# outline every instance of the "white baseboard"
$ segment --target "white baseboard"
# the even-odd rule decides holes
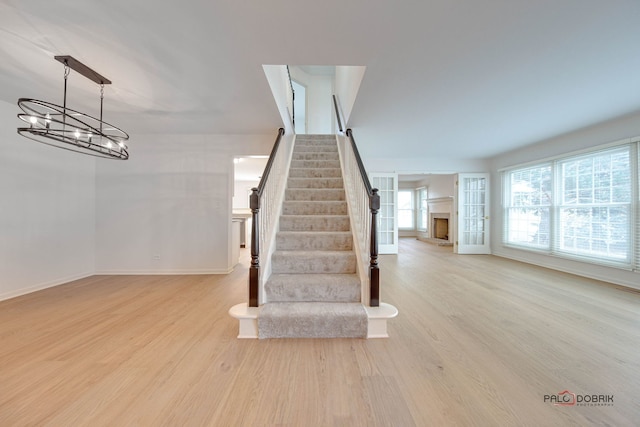
[[[27,287],[7,292],[0,293],[0,301],[6,300],[24,295],[46,289],[61,285],[69,282],[81,279],[94,275],[94,272],[86,272],[80,274],[69,276]]]
[[[6,300],[60,285],[73,281],[96,275],[223,275],[230,274],[234,268],[227,269],[213,269],[191,270],[101,270],[94,272],[87,272],[58,279],[19,289],[6,292],[0,293],[0,301]]]
[[[597,280],[632,289],[640,290],[640,286],[637,284],[637,280],[632,279],[628,281],[620,278],[613,277],[612,275],[605,272],[600,273],[592,272],[588,272],[583,269],[573,268],[531,259],[526,257],[497,251],[499,252],[492,252],[492,255],[517,261],[542,267],[567,273],[572,274],[590,279]],[[602,266],[603,270],[609,267]],[[630,274],[638,275],[638,273],[636,272]]]
[[[136,270],[138,269],[130,270],[99,270],[95,272],[95,275],[223,275],[230,274],[233,270],[233,268],[229,269],[208,269],[168,270]]]

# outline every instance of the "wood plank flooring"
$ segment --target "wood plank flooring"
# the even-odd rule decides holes
[[[237,340],[237,321],[226,314],[229,307],[246,299],[248,258],[229,276],[95,276],[0,303],[0,426],[538,426],[636,426],[640,424],[640,293],[583,278],[491,256],[455,256],[449,248],[402,238],[399,256],[381,255],[382,300],[397,306],[401,314],[389,324],[390,339],[375,340],[347,339]],[[581,395],[613,395],[613,406],[557,406],[543,401],[545,395],[554,395],[565,390]]]

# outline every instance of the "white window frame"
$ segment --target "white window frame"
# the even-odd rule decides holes
[[[416,230],[422,232],[428,232],[429,224],[428,199],[428,187],[421,187],[416,189],[416,198],[417,202],[416,209]],[[422,219],[424,215],[424,224],[422,224]]]
[[[552,218],[554,167],[551,161],[508,171],[503,178],[503,198],[504,214],[503,241],[506,245],[538,251],[551,251],[551,242],[545,245],[538,242],[525,242],[522,237],[518,239],[514,237],[513,233],[524,234],[532,240],[541,229],[548,230],[550,240]],[[539,193],[532,197],[533,201],[514,202],[513,175],[517,173],[531,173],[538,169],[547,169],[551,177],[550,187],[546,195],[542,188],[534,188],[518,189],[519,199],[525,198],[527,192],[532,194]],[[517,215],[521,227],[512,227],[509,220]],[[546,213],[547,223],[543,222],[543,213]],[[521,185],[519,182],[514,185]]]
[[[398,229],[405,231],[412,231],[416,229],[415,206],[415,190],[411,189],[401,188],[403,189],[398,189]],[[400,208],[400,203],[399,199],[400,199],[402,193],[406,193],[410,195],[411,199],[411,208],[406,209]],[[411,227],[405,227],[401,226],[400,221],[402,211],[410,211],[411,215]]]
[[[640,138],[633,138],[543,160],[501,170],[502,174],[503,208],[503,231],[502,242],[504,246],[531,251],[543,252],[554,256],[629,270],[640,271],[640,203],[639,199],[640,175],[638,168],[640,161]],[[610,202],[594,201],[574,204],[577,209],[603,209],[610,210],[617,209],[626,210],[628,219],[625,225],[628,235],[626,246],[627,257],[609,249],[609,243],[599,246],[608,248],[599,251],[580,249],[573,249],[562,242],[562,212],[572,205],[563,204],[564,182],[562,165],[582,159],[596,158],[603,155],[608,155],[627,148],[629,155],[629,186],[626,191],[630,191],[630,200],[625,202],[612,198]],[[552,199],[549,215],[549,248],[509,242],[509,219],[510,211],[513,207],[511,201],[511,176],[516,173],[543,166],[551,163]],[[602,233],[591,239],[602,241],[602,236],[610,236]],[[599,222],[607,226],[599,228],[610,230],[612,224]],[[588,223],[593,225],[598,223],[590,219]],[[592,181],[596,179],[594,171],[591,176]],[[595,226],[589,231],[594,234]],[[615,235],[620,236],[620,228]],[[615,242],[615,237],[609,239]]]

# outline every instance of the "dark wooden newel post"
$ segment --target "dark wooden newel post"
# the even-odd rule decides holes
[[[250,208],[252,212],[252,224],[251,247],[251,262],[249,274],[249,307],[258,307],[259,277],[260,272],[259,251],[259,222],[258,215],[260,208],[260,198],[257,188],[252,188],[252,192],[250,196]]]
[[[380,197],[378,193],[378,189],[374,188],[370,197],[371,224],[370,245],[370,266],[369,270],[370,276],[370,306],[374,307],[378,307],[380,302],[379,291],[379,277],[378,256],[377,215],[380,208]]]

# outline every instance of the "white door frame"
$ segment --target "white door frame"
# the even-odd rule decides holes
[[[490,206],[490,173],[461,173],[456,175],[455,204],[456,219],[454,223],[454,252],[460,254],[490,254],[490,218],[489,214]]]
[[[398,177],[398,173],[370,173],[369,176],[373,188],[378,188],[380,197],[380,209],[378,213],[378,250],[379,254],[398,254],[398,232],[397,209]]]

